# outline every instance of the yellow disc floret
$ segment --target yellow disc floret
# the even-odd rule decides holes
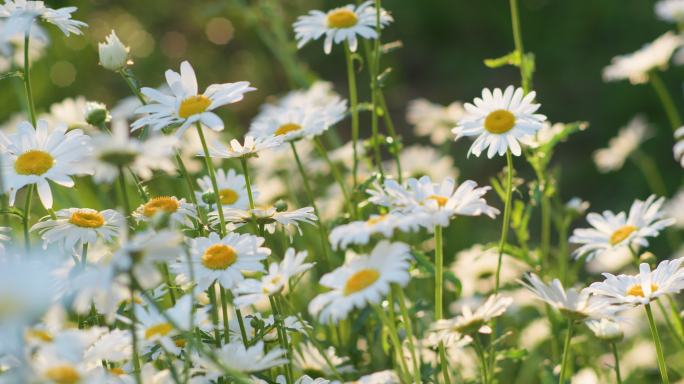
[[[627,294],[627,295],[632,296],[645,297],[641,284],[635,284],[628,289]],[[658,287],[656,284],[651,283],[651,291],[652,293],[657,291]]]
[[[516,119],[514,114],[507,110],[495,110],[487,115],[485,119],[484,125],[485,129],[491,133],[496,134],[502,134],[512,129],[515,125]]]
[[[174,213],[179,209],[180,205],[179,201],[174,197],[165,196],[161,196],[150,199],[150,201],[145,204],[143,208],[143,214],[147,217],[151,217],[160,212],[167,213]]]
[[[345,28],[349,28],[354,26],[358,23],[358,18],[356,14],[351,10],[347,8],[341,8],[330,11],[327,15],[327,19],[326,17],[328,27],[336,29]]]
[[[92,210],[80,210],[72,213],[69,219],[69,223],[82,228],[99,228],[103,226],[105,222],[104,218],[102,214],[96,211]]]
[[[16,173],[22,175],[42,175],[52,168],[54,164],[54,159],[50,153],[39,150],[30,150],[19,155],[15,161],[14,166]]]
[[[614,245],[618,244],[623,241],[631,235],[638,228],[631,225],[625,225],[616,230],[611,236],[609,240],[610,244]]]
[[[221,204],[228,205],[234,204],[238,199],[239,197],[238,193],[232,189],[228,188],[219,191],[219,197]]]
[[[166,335],[173,330],[173,326],[169,323],[160,323],[150,327],[146,329],[144,335],[145,339],[149,340],[157,336],[162,337]]]
[[[57,384],[77,384],[80,380],[80,375],[76,369],[69,365],[65,364],[63,365],[58,365],[48,368],[45,372],[46,378]]]
[[[184,99],[181,103],[178,112],[179,117],[183,118],[187,118],[193,115],[201,113],[207,110],[212,102],[209,98],[203,95],[197,95]]]
[[[276,132],[275,130],[275,135],[279,136],[283,135],[300,130],[302,128],[301,125],[294,123],[286,123],[277,128]]]
[[[237,258],[237,252],[230,246],[223,244],[214,244],[206,249],[202,258],[202,263],[206,268],[214,270],[224,270],[233,264],[234,264]]]
[[[363,290],[369,287],[379,279],[380,274],[377,270],[368,268],[360,270],[353,274],[347,281],[344,287],[344,295],[348,296]]]
[[[434,200],[438,205],[438,206],[443,207],[446,205],[449,199],[447,197],[436,195],[431,195],[426,199],[430,200]]]

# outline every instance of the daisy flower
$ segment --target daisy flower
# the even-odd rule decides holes
[[[111,134],[103,132],[96,135],[92,138],[93,150],[88,161],[94,168],[94,178],[96,182],[102,182],[111,183],[118,176],[120,167],[126,168],[144,180],[152,177],[154,169],[173,174],[176,170],[176,166],[171,159],[178,141],[174,136],[154,135],[143,141],[130,136],[127,124],[122,120],[115,120],[112,124],[112,130]]]
[[[367,1],[357,6],[351,4],[324,12],[316,10],[310,11],[308,15],[300,16],[293,25],[298,48],[302,47],[312,40],[317,40],[325,34],[324,51],[328,55],[332,49],[333,42],[337,44],[344,42],[348,44],[350,51],[354,52],[357,50],[358,40],[357,35],[367,39],[377,39],[376,27],[377,11],[372,1]],[[383,28],[394,20],[384,9],[380,9],[380,27]]]
[[[264,108],[253,121],[250,127],[248,134],[255,137],[267,136],[265,137],[276,136],[282,137],[284,141],[295,141],[305,137],[310,138],[321,135],[333,124],[343,119],[344,115],[343,109],[337,117],[331,118],[325,110],[309,106],[311,107],[291,108],[284,108],[280,107]]]
[[[66,124],[69,130],[74,129],[81,129],[92,132],[93,128],[86,120],[87,112],[87,106],[89,102],[84,96],[79,96],[74,98],[67,98],[50,106],[49,114],[47,114],[40,116],[53,124]]]
[[[669,31],[650,43],[645,45],[640,49],[633,53],[614,57],[611,61],[611,64],[603,69],[603,77],[604,81],[616,81],[628,79],[633,84],[638,84],[647,82],[649,78],[648,73],[654,69],[666,69],[674,51],[681,46],[683,42],[682,37],[670,31]]]
[[[199,206],[215,206],[218,201],[223,208],[231,208],[246,209],[249,205],[247,190],[244,176],[236,173],[234,169],[229,169],[227,172],[219,168],[216,172],[216,180],[219,191],[219,197],[214,196],[214,192],[211,180],[208,175],[196,180],[201,192],[195,192]],[[253,190],[254,199],[258,194]]]
[[[675,131],[674,136],[675,140],[677,141],[673,147],[673,151],[675,160],[679,162],[684,169],[684,127],[680,127]]]
[[[144,232],[138,232],[129,239],[122,238],[121,245],[115,253],[113,257],[113,264],[121,270],[127,270],[133,267],[134,274],[139,283],[143,285],[143,288],[154,288],[161,278],[158,269],[158,263],[165,262],[170,262],[184,254],[182,245],[183,239],[182,234],[174,230],[162,230],[158,231],[148,230]]]
[[[640,263],[638,275],[627,275],[623,274],[616,276],[609,273],[604,273],[605,281],[591,284],[588,290],[601,298],[604,302],[615,305],[646,305],[664,295],[677,293],[684,289],[684,270],[680,268],[684,258],[663,261],[652,271],[647,263]]]
[[[242,272],[263,272],[264,268],[261,261],[267,258],[271,253],[270,249],[261,246],[266,242],[263,238],[247,234],[230,233],[221,239],[217,233],[212,233],[207,237],[202,237],[191,240],[190,255],[191,253],[195,279],[200,290],[205,290],[215,281],[219,282],[224,289],[231,289],[238,283],[244,279]],[[173,266],[177,272],[189,276],[189,266],[184,262],[179,262]]]
[[[239,140],[232,139],[228,147],[217,141],[213,142],[209,149],[209,154],[211,157],[226,158],[242,158],[257,157],[259,152],[266,149],[278,147],[282,144],[282,138],[277,136],[266,136],[254,137],[247,134],[244,139],[244,144],[240,144]],[[200,152],[199,156],[204,156],[204,154]]]
[[[387,213],[389,214],[371,215],[369,219],[364,221],[355,221],[335,227],[331,232],[329,236],[330,242],[334,249],[345,249],[352,245],[364,245],[368,243],[373,235],[378,234],[388,238],[392,237],[396,229],[405,232],[416,231],[420,226],[413,217],[404,215],[397,213]]]
[[[589,318],[598,319],[612,317],[613,313],[619,308],[609,306],[605,300],[601,300],[596,297],[591,295],[592,290],[588,288],[582,289],[580,292],[573,288],[564,289],[559,279],[554,279],[551,284],[546,284],[536,275],[532,273],[527,276],[527,281],[520,282],[537,297],[555,308],[565,316],[571,319],[582,320]]]
[[[266,353],[264,349],[264,342],[260,341],[253,345],[246,348],[241,341],[229,343],[214,351],[216,355],[216,360],[221,362],[224,366],[236,371],[248,373],[261,371],[287,363],[286,351],[278,347],[269,349]],[[222,377],[224,374],[222,367],[217,366],[213,361],[199,357],[198,364],[208,372],[206,379]]]
[[[86,244],[93,245],[99,238],[108,243],[113,238],[117,236],[123,226],[125,225],[123,216],[114,210],[109,209],[101,211],[87,208],[67,208],[55,212],[56,220],[49,217],[44,220],[34,225],[30,230],[39,232],[44,242],[44,249],[47,249],[47,245],[51,243],[58,242],[67,250],[72,250],[76,252],[80,252],[80,248]]]
[[[185,61],[180,64],[180,73],[168,69],[165,74],[167,83],[172,94],[168,95],[153,88],[143,87],[140,92],[152,101],[147,105],[142,106],[135,112],[147,115],[135,121],[132,125],[133,131],[148,125],[154,130],[158,131],[172,125],[180,125],[176,136],[181,136],[190,125],[198,122],[215,131],[221,131],[224,127],[222,120],[212,111],[216,108],[242,100],[245,93],[255,90],[248,82],[227,83],[210,85],[203,94],[199,94],[197,81],[195,73],[189,62]]]
[[[639,115],[631,120],[626,127],[622,128],[616,137],[612,138],[609,142],[608,148],[600,149],[594,152],[593,157],[599,171],[606,172],[615,171],[621,169],[625,161],[639,146],[639,145],[652,136],[652,131],[646,120],[643,116]]]
[[[465,112],[462,103],[458,102],[454,102],[446,106],[436,104],[421,98],[409,102],[406,116],[406,120],[414,126],[414,133],[418,136],[430,136],[430,141],[436,145],[441,145],[451,138],[451,129],[458,124],[458,121],[463,117]]]
[[[534,135],[541,127],[547,116],[535,113],[541,105],[533,103],[537,93],[533,91],[525,95],[522,89],[509,86],[503,91],[498,88],[491,91],[487,88],[483,89],[481,98],[474,98],[474,104],[466,103],[464,106],[466,114],[452,131],[455,135],[455,141],[464,136],[478,136],[468,151],[468,156],[472,153],[479,157],[482,151],[488,148],[486,157],[491,158],[496,154],[502,157],[509,149],[514,156],[518,156],[522,153],[520,141]]]
[[[619,323],[613,320],[606,318],[598,319],[590,319],[584,322],[592,332],[593,332],[595,336],[601,340],[614,343],[622,340],[624,336],[624,333]]]
[[[493,330],[486,324],[491,320],[502,315],[513,302],[513,298],[497,295],[492,295],[480,306],[475,311],[469,306],[465,304],[462,308],[462,314],[452,319],[446,319],[438,320],[432,327],[432,331],[438,333],[444,340],[459,340],[464,335],[479,333],[490,334]],[[451,342],[446,342],[446,344],[451,344]]]
[[[17,127],[17,132],[8,136],[0,131],[0,148],[3,152],[2,167],[6,180],[6,187],[9,191],[10,205],[14,205],[16,192],[24,186],[35,184],[42,204],[46,208],[51,208],[53,203],[52,194],[48,180],[69,188],[75,186],[71,176],[92,173],[88,165],[84,160],[91,151],[90,138],[77,129],[67,132],[66,125],[59,125],[50,131],[47,121],[40,119],[35,129],[29,122],[22,122]]]
[[[259,208],[245,210],[232,208],[224,210],[225,221],[240,225],[256,220],[257,223],[265,225],[265,227],[270,233],[274,233],[277,225],[287,228],[293,226],[301,234],[300,222],[313,225],[317,219],[312,207],[306,207],[291,211],[279,211],[274,207],[268,206]],[[210,213],[209,219],[212,224],[218,223],[218,211]]]
[[[293,356],[293,364],[302,371],[311,373],[314,372],[319,373],[326,376],[330,376],[334,374],[327,361],[339,371],[343,372],[350,370],[343,367],[337,368],[347,363],[348,359],[339,357],[336,353],[335,348],[331,346],[321,351],[308,341],[304,341],[306,342],[300,343]]]
[[[675,23],[679,23],[684,21],[684,1],[680,0],[660,0],[655,5],[655,12],[658,17],[662,20]]]
[[[128,65],[128,61],[130,50],[130,48],[124,45],[112,29],[111,34],[106,37],[106,41],[103,43],[98,43],[98,49],[100,65],[109,70],[115,71],[119,71],[123,69]]]
[[[347,110],[347,100],[343,98],[333,90],[333,83],[322,81],[316,81],[307,89],[294,90],[288,93],[284,96],[275,104],[268,104],[264,105],[263,109],[279,108],[288,109],[297,108],[312,107],[319,108],[326,111],[331,126],[339,116]]]
[[[151,222],[156,216],[161,214],[168,215],[171,226],[188,226],[192,225],[192,219],[196,218],[196,208],[191,204],[186,202],[185,198],[179,199],[173,196],[161,196],[151,198],[148,202],[141,204],[133,213],[133,217],[140,222]]]
[[[324,275],[320,281],[321,285],[331,289],[331,291],[317,295],[309,304],[309,312],[323,323],[335,323],[344,318],[355,308],[362,308],[369,304],[378,303],[390,291],[390,284],[396,283],[402,286],[406,285],[410,278],[408,270],[410,266],[411,255],[408,245],[399,242],[393,243],[383,240],[377,244],[369,255],[360,255],[333,271]]]
[[[146,309],[139,305],[135,307],[135,312],[138,323],[136,326],[136,332],[141,343],[141,347],[146,353],[158,344],[164,347],[168,351],[176,355],[180,353],[180,349],[174,340],[181,332],[189,330],[192,299],[190,295],[186,295],[176,301],[176,305],[165,310],[162,316],[153,305],[149,305]],[[194,316],[199,316],[203,312],[197,311]],[[173,322],[173,324],[169,322],[169,317]],[[174,325],[180,328],[175,328]]]
[[[498,259],[498,249],[477,244],[469,248],[458,252],[454,258],[454,262],[449,268],[461,282],[461,293],[462,297],[471,297],[475,295],[479,292],[489,292],[493,291],[495,287],[495,283],[491,277],[496,274]],[[502,256],[502,265],[500,273],[500,280],[501,286],[517,281],[529,268],[526,264],[512,256],[504,253]]]
[[[594,228],[580,228],[575,230],[569,240],[569,242],[582,245],[572,253],[577,257],[587,255],[589,259],[607,252],[627,247],[633,251],[636,251],[635,247],[645,247],[649,245],[647,237],[656,237],[665,228],[675,223],[673,218],[664,218],[664,213],[660,210],[666,198],[656,199],[656,195],[651,195],[645,201],[637,200],[632,204],[628,216],[623,212],[616,214],[607,210],[600,214],[590,212],[587,216],[587,220]]]
[[[67,36],[71,34],[80,35],[82,34],[81,28],[88,26],[83,21],[73,20],[71,14],[78,9],[75,7],[66,7],[55,9],[46,7],[43,1],[17,0],[5,0],[4,5],[0,5],[0,18],[6,18],[7,22],[0,34],[0,40],[5,36],[11,36],[18,33],[24,34],[28,32],[34,20],[38,18],[57,27]]]

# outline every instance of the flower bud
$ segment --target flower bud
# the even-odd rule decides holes
[[[91,125],[98,127],[107,122],[111,120],[111,116],[108,111],[105,105],[101,103],[95,102],[86,102],[85,112],[86,122]]]
[[[107,69],[114,71],[119,71],[126,67],[130,48],[125,46],[119,39],[113,30],[110,35],[106,37],[106,42],[98,44],[100,65]]]
[[[215,193],[212,191],[207,191],[201,195],[202,202],[203,202],[208,205],[212,205],[216,204],[217,200]]]
[[[651,252],[645,252],[639,256],[640,263],[646,263],[650,265],[652,267],[656,265],[657,263],[657,257]]]

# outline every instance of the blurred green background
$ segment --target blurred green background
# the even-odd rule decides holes
[[[227,120],[227,135],[237,136],[244,131],[260,105],[271,95],[287,92],[292,86],[281,62],[264,38],[264,31],[279,31],[284,39],[293,39],[291,22],[311,9],[329,9],[345,2],[297,0],[250,0],[197,1],[139,0],[48,1],[49,7],[78,6],[75,17],[90,24],[84,36],[64,38],[52,27],[46,27],[53,39],[46,56],[32,65],[37,108],[45,112],[53,102],[80,95],[110,105],[131,94],[119,76],[98,66],[97,45],[113,28],[131,49],[135,63],[132,69],[145,86],[162,85],[164,69],[177,69],[181,60],[190,60],[198,74],[201,88],[213,82],[250,81],[259,89],[242,102],[218,111]],[[552,122],[589,121],[590,129],[575,135],[558,149],[554,164],[562,166],[561,195],[564,201],[575,195],[591,202],[593,210],[626,210],[635,198],[646,199],[650,190],[636,167],[629,161],[619,173],[599,174],[590,154],[603,146],[637,113],[645,113],[658,133],[642,147],[653,158],[666,180],[669,194],[673,194],[681,184],[682,169],[672,159],[672,134],[664,113],[650,85],[633,86],[627,82],[603,83],[600,72],[614,55],[632,52],[675,26],[656,20],[651,1],[616,0],[588,1],[521,0],[520,8],[525,49],[536,55],[534,85],[542,111]],[[455,100],[470,101],[485,87],[501,87],[519,83],[519,71],[512,67],[492,69],[483,66],[483,59],[501,56],[514,49],[507,1],[385,0],[382,5],[394,14],[395,22],[384,32],[383,41],[401,40],[403,47],[384,57],[383,65],[393,68],[386,91],[391,111],[405,143],[427,142],[427,138],[416,139],[405,119],[407,102],[420,96],[445,105]],[[295,53],[300,65],[321,78],[334,82],[339,93],[347,93],[343,51],[338,45],[328,57],[323,53],[321,41],[316,41]],[[462,176],[485,183],[505,165],[503,159],[465,158],[470,141],[464,140],[450,148]],[[11,81],[0,82],[0,122],[21,109]],[[493,240],[500,224],[477,219],[487,230],[469,229],[473,236],[459,236],[455,243],[471,244],[473,240]],[[682,68],[672,67],[663,76],[679,107],[682,103]],[[367,75],[360,75],[362,98],[367,99]],[[515,162],[523,176],[530,175],[529,167],[521,160]],[[348,120],[338,127],[343,137],[348,137]],[[278,45],[278,52],[294,52],[294,48]],[[361,128],[367,134],[371,129],[366,125]]]

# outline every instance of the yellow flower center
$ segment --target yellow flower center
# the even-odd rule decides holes
[[[177,199],[173,197],[164,196],[152,198],[148,203],[146,203],[143,208],[143,214],[147,217],[151,217],[160,212],[169,213],[173,213],[177,211],[180,205]]]
[[[616,230],[611,236],[609,240],[610,244],[614,245],[618,244],[626,239],[631,234],[638,228],[631,225],[625,225]]]
[[[192,96],[182,101],[180,106],[178,112],[179,117],[183,118],[187,118],[193,115],[201,113],[207,110],[207,109],[211,104],[212,100],[203,95],[195,95],[197,96]]]
[[[221,204],[228,205],[234,204],[237,200],[238,200],[239,196],[237,192],[231,189],[227,188],[228,189],[223,189],[219,191],[219,197]]]
[[[122,368],[118,367],[112,367],[114,368],[110,368],[109,371],[110,373],[116,376],[120,376],[125,374],[126,373]]]
[[[329,28],[336,28],[334,29],[347,28],[352,27],[356,25],[358,21],[357,15],[351,10],[347,8],[340,8],[328,12],[327,17],[327,24]]]
[[[96,211],[75,211],[69,219],[69,223],[79,227],[86,228],[101,228],[104,224],[104,218],[102,214]]]
[[[287,123],[282,125],[275,131],[275,135],[278,136],[284,135],[289,133],[292,132],[300,130],[302,128],[301,125],[294,123]]]
[[[41,175],[47,172],[54,164],[54,158],[47,152],[39,150],[31,150],[21,154],[16,160],[14,166],[17,174],[24,175]]]
[[[378,271],[374,269],[362,269],[351,276],[347,281],[344,288],[344,295],[347,296],[363,290],[370,286],[374,283],[379,279],[380,275]]]
[[[627,294],[627,295],[632,296],[634,296],[645,297],[641,284],[635,284],[628,289]],[[652,293],[657,291],[658,287],[656,284],[651,283],[651,291]]]
[[[153,338],[157,336],[162,337],[166,335],[174,329],[170,323],[160,323],[147,328],[145,331],[144,337],[148,340]]]
[[[513,128],[515,124],[516,118],[510,111],[506,110],[497,110],[488,114],[485,120],[484,125],[485,129],[491,133],[497,134],[501,134],[506,132]]]
[[[185,339],[176,339],[175,341],[174,339],[174,343],[177,347],[181,348],[184,348],[187,343]]]
[[[430,200],[434,200],[440,207],[444,207],[447,203],[449,199],[447,197],[436,195],[431,195],[426,199]]]
[[[36,329],[31,330],[27,331],[27,337],[43,341],[44,342],[52,342],[53,340],[53,336],[48,332],[44,330]]]
[[[45,376],[50,380],[55,383],[60,384],[77,384],[80,380],[80,375],[76,369],[69,365],[58,365],[50,368],[45,371]]]
[[[369,225],[375,225],[387,219],[387,215],[383,214],[384,215],[380,215],[369,218],[366,222]]]
[[[214,270],[224,270],[233,264],[234,264],[237,258],[237,253],[232,247],[222,244],[214,244],[206,249],[202,258],[202,263],[206,268]]]

